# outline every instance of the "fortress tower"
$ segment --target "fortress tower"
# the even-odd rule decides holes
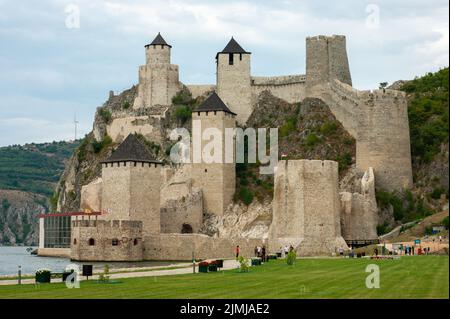
[[[107,212],[104,219],[109,220],[127,220],[142,221],[143,235],[160,234],[160,197],[161,169],[162,163],[153,159],[144,145],[138,139],[135,134],[130,134],[110,157],[102,162],[102,178],[103,182],[102,193],[102,210]]]
[[[138,94],[134,102],[133,108],[140,108],[158,106],[166,106],[171,105],[172,98],[180,89],[178,66],[171,64],[171,47],[163,38],[159,32],[158,34],[150,44],[145,45],[146,64],[139,67],[139,75]]]
[[[351,77],[346,49],[346,37],[341,35],[326,36],[322,36],[308,37],[306,39],[306,96],[313,96],[316,90],[321,90],[321,86],[335,79],[347,84],[352,85]]]
[[[222,215],[227,207],[232,201],[235,191],[235,171],[234,154],[230,160],[226,159],[225,146],[225,136],[226,128],[235,128],[236,120],[236,114],[231,111],[224,103],[214,91],[192,114],[192,131],[194,143],[201,140],[201,148],[194,145],[193,150],[192,178],[195,186],[203,189],[204,209],[209,212],[218,215]],[[216,154],[218,151],[218,161],[210,162],[206,159],[204,154]],[[210,153],[210,149],[207,145],[211,145],[212,141],[216,142],[217,147]],[[231,138],[232,148],[234,153],[234,138]]]
[[[338,192],[338,163],[334,161],[308,160],[283,160],[278,163],[275,176],[273,210],[273,219],[269,235],[271,247],[277,248],[283,245],[293,245],[300,255],[329,255],[341,247],[346,250],[347,246],[341,235],[340,212],[340,200]]]
[[[224,49],[216,54],[217,76],[217,93],[226,105],[228,105],[233,112],[237,114],[237,121],[241,124],[245,123],[252,112],[251,95],[251,80],[250,65],[251,53],[246,51],[232,38]]]

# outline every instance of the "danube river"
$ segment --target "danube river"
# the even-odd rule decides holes
[[[81,265],[82,263],[73,262],[67,258],[45,257],[40,257],[35,255],[31,255],[27,250],[28,247],[18,247],[0,246],[0,276],[9,275],[18,275],[18,266],[21,266],[22,270],[22,274],[34,274],[38,269],[43,268],[49,269],[53,272],[63,272],[68,264],[76,264]],[[160,266],[166,266],[174,263],[172,262],[167,262],[148,261],[144,262],[109,262],[110,269]],[[100,270],[104,268],[105,263],[97,262],[90,262],[86,264],[91,264],[94,266],[94,270]],[[37,247],[32,247],[34,251]]]

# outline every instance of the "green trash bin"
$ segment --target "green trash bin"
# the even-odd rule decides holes
[[[213,272],[217,272],[217,264],[213,263],[212,263],[208,265],[208,271]]]
[[[207,273],[208,271],[208,265],[209,267],[208,263],[201,262],[203,263],[199,263],[199,266],[198,271],[203,273]]]

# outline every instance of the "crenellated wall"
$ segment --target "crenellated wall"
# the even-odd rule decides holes
[[[76,220],[72,221],[71,238],[71,250],[70,259],[78,261],[139,261],[143,260],[143,246],[142,221],[136,221],[114,220],[109,221],[99,220]],[[116,240],[117,245],[112,244]]]

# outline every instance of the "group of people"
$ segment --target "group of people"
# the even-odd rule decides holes
[[[255,256],[261,258],[263,262],[265,262],[267,258],[266,248],[263,244],[262,248],[261,246],[255,246],[254,252]]]

